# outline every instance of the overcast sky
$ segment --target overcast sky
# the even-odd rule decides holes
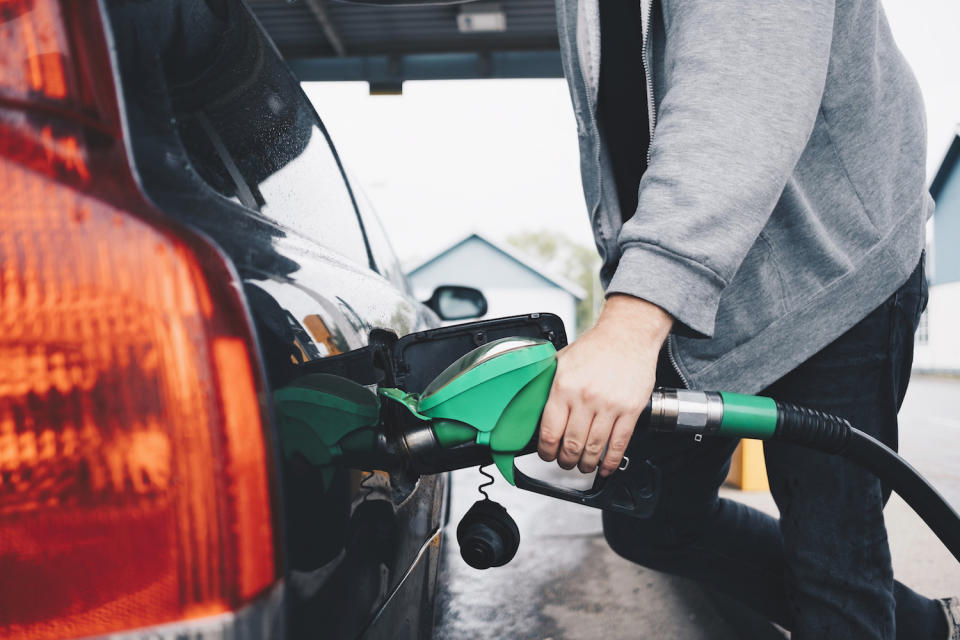
[[[566,85],[563,79],[405,82],[402,96],[369,96],[367,83],[304,83],[348,168],[373,202],[403,262],[409,265],[474,230],[502,241],[509,234],[527,230],[556,229],[588,247],[592,245],[580,184],[575,126]],[[928,173],[934,173],[960,119],[960,0],[883,0],[896,38],[914,69],[924,94],[929,128]]]

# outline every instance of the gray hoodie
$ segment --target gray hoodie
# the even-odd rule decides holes
[[[631,0],[556,0],[561,50],[578,126],[583,186],[597,246],[604,264],[601,274],[607,293],[625,293],[652,301],[672,314],[680,324],[668,342],[671,359],[689,386],[755,393],[793,369],[867,315],[906,280],[920,258],[932,202],[925,185],[925,123],[921,95],[911,71],[895,44],[879,0],[808,0],[804,2],[768,2],[757,0],[674,0],[644,1],[645,55],[636,72],[647,73],[651,136],[649,165],[640,183],[638,211],[623,224],[608,156],[596,117],[600,61],[599,2]]]

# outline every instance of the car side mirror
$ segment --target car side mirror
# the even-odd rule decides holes
[[[475,288],[455,285],[441,285],[436,288],[429,299],[424,301],[425,305],[436,313],[441,319],[449,321],[477,318],[487,314],[488,304],[483,292]]]

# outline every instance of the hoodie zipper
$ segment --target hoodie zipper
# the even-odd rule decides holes
[[[646,87],[646,94],[648,110],[649,143],[646,152],[647,167],[651,159],[651,149],[656,120],[656,110],[653,89],[653,85],[649,60],[648,50],[653,8],[653,0],[642,0],[641,13],[641,19],[643,23],[642,50],[641,60]],[[643,7],[646,7],[645,20]]]
[[[673,334],[669,334],[667,340],[667,353],[669,361],[683,385],[683,387],[689,389],[690,387],[688,380],[679,367],[674,350],[674,338]]]
[[[656,122],[656,111],[651,74],[647,48],[649,43],[650,27],[653,5],[653,0],[641,0],[642,39],[642,50],[641,59],[646,89],[649,135],[651,143]],[[600,176],[600,153],[599,132],[596,120],[596,113],[590,91],[588,86],[585,94],[594,142],[594,161],[596,169],[596,175]],[[667,352],[669,361],[686,389],[690,387],[686,377],[680,369],[674,353],[674,335],[669,335],[667,342]],[[647,164],[649,167],[651,154],[649,143],[646,152]],[[599,187],[601,192],[600,196],[602,200],[602,179],[601,177]],[[643,19],[645,6],[646,10],[646,20]],[[581,68],[581,75],[585,70]]]
[[[651,148],[656,122],[656,111],[651,70],[649,59],[648,50],[654,0],[642,0],[641,13],[641,18],[643,22],[642,51],[641,59],[646,88],[647,105],[648,109],[649,143],[646,152],[647,167],[649,167],[651,159]],[[667,353],[669,361],[685,388],[689,388],[689,382],[679,367],[675,353],[674,335],[670,334],[667,339]]]

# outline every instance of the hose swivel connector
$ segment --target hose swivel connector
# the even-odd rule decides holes
[[[722,422],[724,407],[720,394],[715,392],[702,392],[679,389],[658,388],[652,393],[650,405],[650,428],[661,431],[701,434],[715,434],[719,429]]]

